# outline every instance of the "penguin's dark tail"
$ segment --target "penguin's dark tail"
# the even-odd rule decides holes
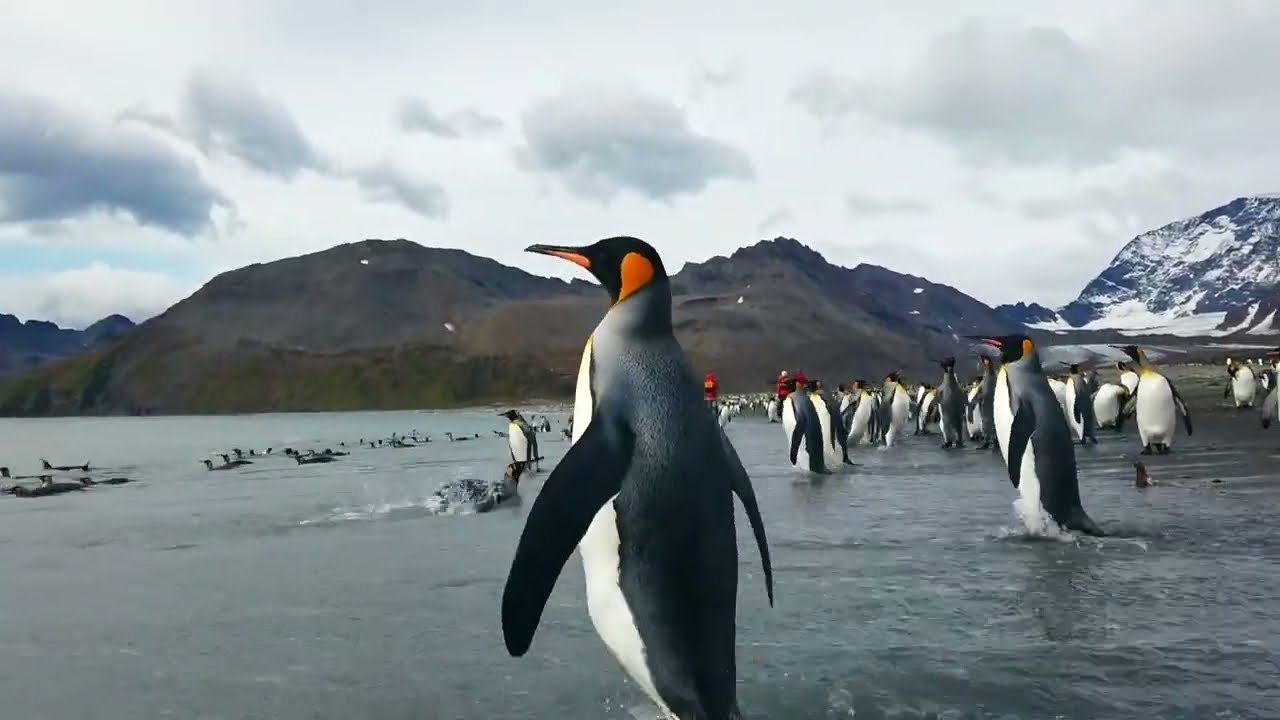
[[[1073,509],[1066,525],[1069,530],[1073,530],[1097,537],[1103,537],[1107,534],[1090,518],[1082,507],[1078,506]]]

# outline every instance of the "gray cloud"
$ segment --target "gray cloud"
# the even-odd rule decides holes
[[[930,204],[921,201],[909,199],[882,199],[867,195],[855,193],[848,193],[845,198],[846,207],[850,213],[859,216],[872,216],[901,213],[906,214],[920,214],[930,212],[932,208]]]
[[[286,179],[291,179],[304,169],[323,171],[328,164],[304,134],[288,108],[279,100],[267,97],[242,78],[197,69],[189,78],[181,101],[179,117],[187,135],[205,154],[219,153],[236,158],[254,169]]]
[[[441,186],[433,182],[412,177],[390,162],[383,162],[353,171],[349,173],[367,199],[399,204],[425,217],[440,219],[447,217],[449,208],[446,192]]]
[[[791,211],[786,208],[778,208],[760,221],[758,225],[758,230],[764,232],[775,228],[791,221],[794,217]]]
[[[1157,172],[1131,175],[1114,182],[1084,182],[1066,193],[1024,197],[1009,204],[1023,217],[1038,221],[1074,218],[1085,236],[1114,240],[1119,237],[1130,237],[1205,209],[1217,202],[1225,202],[1231,198],[1207,195],[1179,170],[1169,168]]]
[[[1192,155],[1257,152],[1257,137],[1280,122],[1280,85],[1269,80],[1267,69],[1280,65],[1280,43],[1275,43],[1273,30],[1280,21],[1280,3],[1225,2],[1214,6],[1155,3],[1140,5],[1132,23],[1113,22],[1089,36],[1074,37],[1057,28],[1027,28],[1011,32],[989,30],[974,22],[940,35],[900,74],[886,78],[841,76],[829,70],[814,71],[795,84],[789,97],[808,113],[828,123],[856,115],[928,132],[956,147],[965,161],[978,166],[997,160],[1028,164],[1047,162],[1088,165],[1110,162],[1126,151],[1137,149],[1171,150]]]
[[[652,199],[669,200],[681,194],[698,195],[713,179],[754,179],[754,168],[748,156],[738,148],[692,131],[683,112],[670,102],[627,91],[583,91],[535,101],[523,115],[522,124],[526,145],[517,151],[518,163],[527,170],[556,175],[572,193],[606,202],[623,189]]]
[[[0,90],[0,222],[51,222],[101,212],[125,213],[139,224],[163,228],[188,237],[211,227],[214,207],[230,207],[229,201],[203,177],[195,163],[154,137],[109,123],[99,125],[75,116],[44,98],[9,90]]]
[[[480,136],[494,133],[502,129],[503,123],[501,119],[470,108],[460,109],[444,115],[437,113],[425,100],[410,97],[401,99],[395,108],[394,118],[398,127],[407,132],[423,132],[445,138],[457,138],[465,136]]]

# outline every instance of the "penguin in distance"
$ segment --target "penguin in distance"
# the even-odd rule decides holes
[[[1189,437],[1193,431],[1191,418],[1184,402],[1171,380],[1157,371],[1142,349],[1134,345],[1115,347],[1132,358],[1139,368],[1137,389],[1132,393],[1120,415],[1120,423],[1127,416],[1134,413],[1143,449],[1140,454],[1149,455],[1154,451],[1163,454],[1170,452],[1178,414],[1182,415],[1186,432]]]
[[[527,467],[533,472],[538,472],[538,463],[541,459],[538,450],[536,431],[519,412],[512,408],[499,414],[509,420],[507,435],[512,461],[523,463],[522,470]]]
[[[736,696],[736,612],[738,565],[733,496],[742,502],[759,550],[770,605],[773,601],[773,579],[766,534],[751,482],[733,446],[703,402],[701,385],[673,333],[671,286],[660,257],[650,244],[633,237],[612,237],[584,247],[533,245],[526,251],[565,259],[591,272],[613,301],[584,347],[576,391],[572,445],[546,481],[528,514],[505,585],[502,602],[502,627],[507,650],[516,657],[527,653],[549,596],[565,563],[577,546],[584,565],[588,611],[598,635],[629,676],[664,713],[680,720],[728,720],[741,717]]]

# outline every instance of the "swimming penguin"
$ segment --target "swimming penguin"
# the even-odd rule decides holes
[[[999,444],[1011,482],[1020,491],[1023,522],[1032,533],[1041,533],[1048,529],[1045,515],[1059,526],[1093,535],[1104,535],[1081,505],[1074,445],[1067,422],[1055,395],[1045,376],[1033,341],[1023,334],[991,338],[973,337],[1001,351],[1002,364],[997,377],[993,406],[994,422]]]
[[[944,449],[962,448],[964,444],[964,419],[966,398],[955,374],[955,357],[948,357],[940,362],[943,372],[943,377],[936,391],[936,401],[937,411]]]
[[[505,466],[503,479],[499,482],[487,482],[469,478],[452,481],[444,484],[434,494],[438,509],[443,512],[447,511],[468,510],[477,513],[489,512],[501,504],[518,498],[518,485],[520,477],[526,467],[526,462],[515,461]]]
[[[576,388],[574,442],[543,486],[529,512],[505,586],[502,603],[503,634],[509,652],[518,657],[528,650],[543,610],[564,563],[578,545],[583,559],[589,613],[599,636],[632,679],[666,714],[682,720],[724,720],[741,717],[736,696],[736,608],[738,569],[733,494],[742,501],[760,553],[767,592],[772,605],[772,573],[766,536],[750,479],[727,436],[706,411],[698,381],[672,330],[670,282],[657,252],[636,238],[615,237],[581,248],[534,245],[528,251],[564,258],[592,272],[614,302],[585,345]]]
[[[793,467],[806,468],[813,473],[826,473],[827,469],[825,460],[824,443],[825,436],[821,419],[808,391],[808,385],[800,388],[797,378],[792,377],[785,381],[789,393],[783,400],[782,424],[787,442],[789,461]]]
[[[849,429],[846,445],[873,444],[878,441],[879,401],[880,395],[869,388],[863,379],[854,380],[851,396],[850,417],[848,425]]]
[[[90,463],[86,462],[85,464],[76,466],[63,465],[61,466],[52,466],[47,460],[42,458],[41,461],[43,470],[49,471],[49,470],[66,472],[69,471],[83,471],[88,472],[90,469]]]
[[[1224,392],[1224,398],[1232,397],[1237,411],[1252,408],[1257,390],[1258,383],[1253,370],[1248,364],[1235,363],[1228,365],[1228,374],[1231,380]]]
[[[1100,386],[1094,395],[1093,404],[1095,418],[1100,428],[1111,428],[1117,431],[1121,429],[1120,414],[1129,395],[1128,390],[1122,385],[1114,383],[1107,383]]]
[[[1069,374],[1065,386],[1065,396],[1068,424],[1074,436],[1082,446],[1091,441],[1097,445],[1096,431],[1097,419],[1094,413],[1093,400],[1093,392],[1097,388],[1091,388],[1078,364],[1067,363]]]
[[[882,388],[880,428],[883,433],[883,440],[886,446],[893,446],[901,436],[910,420],[913,410],[913,405],[908,390],[901,382],[901,374],[896,371],[888,375]]]
[[[1163,454],[1170,451],[1178,414],[1182,415],[1187,436],[1192,435],[1192,422],[1184,402],[1171,380],[1159,373],[1147,358],[1145,352],[1137,346],[1131,345],[1115,348],[1122,350],[1139,365],[1139,381],[1136,392],[1131,395],[1121,413],[1121,424],[1129,413],[1135,413],[1139,434],[1143,447],[1141,454],[1148,455],[1154,450]]]
[[[514,408],[498,414],[508,419],[509,423],[507,432],[507,436],[512,462],[524,462],[531,472],[538,472],[538,462],[541,458],[538,449],[536,433],[533,427]]]

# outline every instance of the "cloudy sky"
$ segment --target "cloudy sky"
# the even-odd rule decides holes
[[[543,274],[572,274],[572,268],[519,252],[529,242],[583,243],[611,234],[649,238],[675,268],[777,234],[798,238],[844,266],[869,261],[956,286],[986,302],[1069,300],[1134,234],[1249,194],[1280,191],[1280,85],[1273,78],[1280,61],[1280,2],[1191,1],[1052,3],[1021,0],[894,2],[695,3],[512,2],[196,0],[6,0],[0,10],[0,311],[81,326],[113,311],[143,319],[187,295],[220,271],[370,237],[405,237],[427,245],[459,247]]]

